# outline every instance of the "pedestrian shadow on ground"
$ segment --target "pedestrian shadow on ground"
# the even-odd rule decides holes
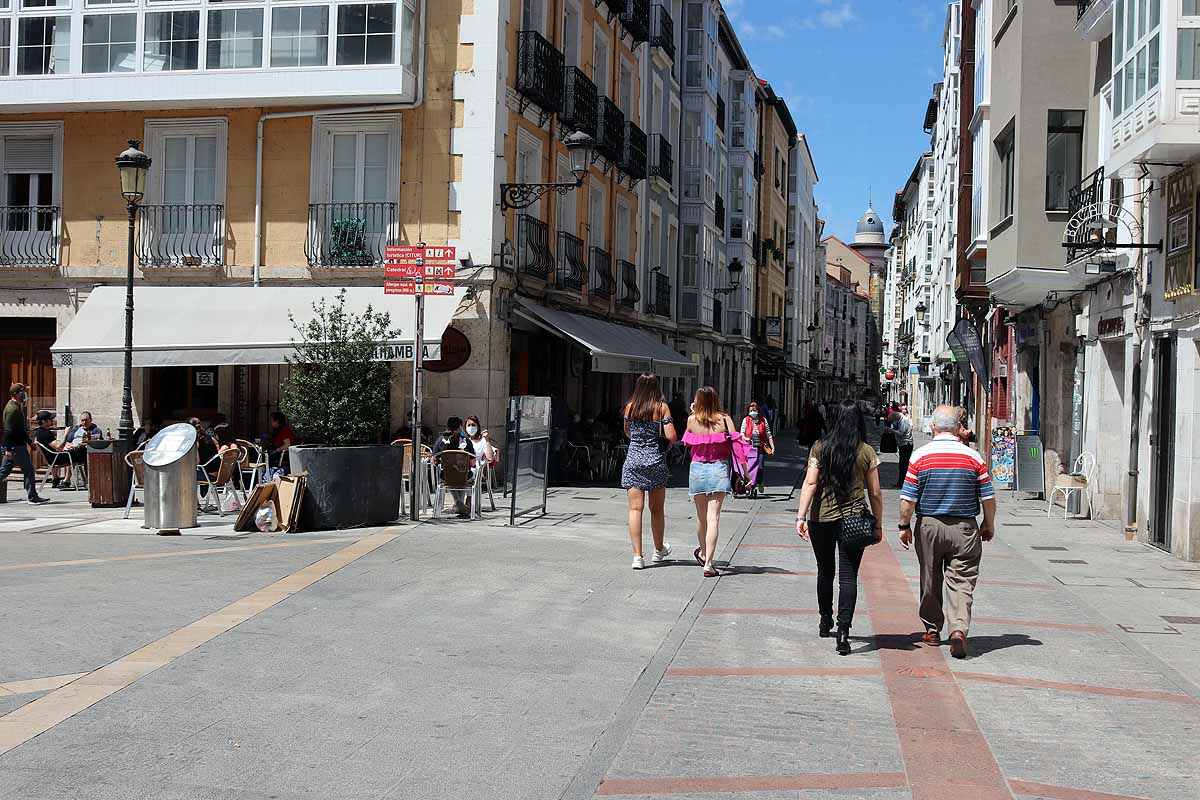
[[[1013,647],[1028,646],[1043,646],[1042,641],[1021,633],[1011,633],[994,635],[970,636],[968,640],[969,653],[974,658],[993,652]],[[867,646],[853,649],[853,653],[867,653],[879,650],[894,650],[911,651],[926,647],[922,642],[920,631],[909,634],[897,635],[888,634],[871,637],[851,637],[852,642],[864,642]]]
[[[742,565],[730,565],[727,563],[717,562],[718,567],[722,570],[722,575],[729,577],[743,575],[790,575],[795,573],[791,570],[785,569],[780,567],[766,566]]]

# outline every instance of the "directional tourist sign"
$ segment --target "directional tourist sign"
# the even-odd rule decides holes
[[[419,294],[449,296],[453,295],[455,286],[452,282],[422,282],[394,280],[389,280],[384,282],[385,295],[415,295]]]
[[[456,272],[454,264],[431,264],[426,262],[423,266],[415,263],[385,263],[385,278],[405,280],[420,280],[425,278],[442,279],[454,278]]]
[[[456,263],[456,247],[386,246],[385,251],[385,261],[390,264],[410,265],[415,266],[422,262],[427,266],[432,265],[453,267]]]

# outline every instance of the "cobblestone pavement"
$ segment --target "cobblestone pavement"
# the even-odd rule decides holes
[[[914,556],[894,544],[895,492],[886,492],[888,544],[871,548],[865,558],[852,656],[840,657],[816,633],[814,558],[794,532],[795,499],[785,499],[801,468],[799,454],[785,451],[767,471],[771,494],[762,502],[731,501],[723,521],[724,577],[706,581],[690,559],[695,521],[685,492],[673,489],[667,505],[674,560],[640,572],[630,571],[623,496],[610,488],[556,490],[549,517],[512,530],[495,514],[480,522],[443,521],[346,533],[232,537],[226,520],[173,540],[140,534],[137,522],[63,501],[36,509],[18,503],[0,508],[0,798],[517,798],[668,797],[682,800],[816,798],[1039,798],[1096,800],[1200,798],[1200,568],[1129,541],[1112,524],[1047,518],[1045,504],[1002,496],[997,541],[986,550],[968,661],[917,642]],[[895,482],[894,462],[885,455],[884,484]]]

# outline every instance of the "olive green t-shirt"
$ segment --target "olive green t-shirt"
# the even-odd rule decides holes
[[[844,512],[848,514],[859,513],[866,507],[865,486],[865,478],[868,472],[879,465],[879,460],[875,451],[868,443],[861,443],[859,448],[847,500],[840,507],[836,496],[831,487],[826,488],[815,515],[810,511],[810,519],[820,522],[836,521],[842,518]],[[819,441],[810,451],[809,467],[819,467],[820,449],[822,445]]]

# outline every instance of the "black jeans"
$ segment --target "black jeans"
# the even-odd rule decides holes
[[[20,467],[22,472],[24,485],[28,498],[32,500],[37,498],[35,470],[27,446],[23,446],[5,449],[3,459],[0,463],[0,481],[6,481],[13,470],[14,465]]]
[[[856,604],[858,587],[858,573],[864,550],[859,548],[843,548],[836,539],[840,521],[827,522],[810,522],[810,540],[818,565],[817,589],[818,609],[822,615],[833,615],[833,586],[835,571],[835,550],[836,554],[836,570],[839,586],[837,624],[849,628],[852,623]]]
[[[903,485],[910,461],[912,453],[914,448],[912,444],[898,444],[898,468],[897,487]]]

